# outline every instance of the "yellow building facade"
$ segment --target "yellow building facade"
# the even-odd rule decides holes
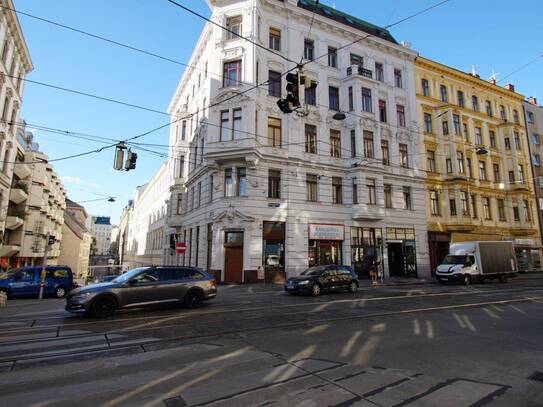
[[[526,270],[538,267],[538,251],[540,240],[529,148],[527,141],[522,105],[524,97],[514,91],[512,85],[501,87],[492,82],[481,79],[475,74],[466,73],[419,56],[415,63],[416,93],[421,141],[421,154],[424,158],[426,177],[425,185],[429,249],[432,271],[448,252],[450,243],[471,240],[514,240],[520,266]]]

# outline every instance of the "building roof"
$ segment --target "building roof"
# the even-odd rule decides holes
[[[392,36],[388,30],[370,23],[361,19],[335,9],[326,5],[318,3],[313,0],[298,0],[297,6],[331,19],[374,36],[381,38],[396,44],[398,43]]]
[[[77,219],[68,212],[64,212],[64,222],[65,224],[78,238],[82,239],[84,234],[88,232],[87,228],[82,224],[77,221]]]
[[[84,208],[83,206],[75,202],[68,198],[67,197],[65,201],[66,203],[66,207],[75,208]]]

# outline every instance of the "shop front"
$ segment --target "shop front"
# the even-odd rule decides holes
[[[320,224],[309,224],[308,258],[308,263],[310,267],[319,265],[336,264],[343,264],[343,254],[342,249],[344,238],[344,225]]]
[[[382,263],[383,246],[382,229],[378,228],[364,227],[351,227],[351,252],[352,266],[360,278],[369,278],[370,267],[375,263]]]
[[[263,255],[262,264],[264,265],[265,283],[280,283],[285,281],[285,222],[275,222],[263,221]]]
[[[541,246],[535,245],[533,239],[526,239],[514,238],[513,241],[519,272],[523,273],[528,272],[532,272],[541,271],[541,260],[540,256]]]
[[[416,251],[415,236],[415,230],[412,228],[396,228],[386,227],[386,240],[389,276],[394,277],[417,277]]]

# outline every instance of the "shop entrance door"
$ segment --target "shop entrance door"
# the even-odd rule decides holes
[[[225,237],[224,252],[225,250],[224,267],[224,282],[231,283],[242,283],[243,263],[243,232],[226,232]]]
[[[388,255],[389,275],[395,277],[401,277],[405,276],[403,245],[401,242],[390,242],[387,244],[388,248]]]

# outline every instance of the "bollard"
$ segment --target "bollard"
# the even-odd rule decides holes
[[[7,305],[7,296],[5,292],[4,291],[0,291],[0,308],[8,306]]]

